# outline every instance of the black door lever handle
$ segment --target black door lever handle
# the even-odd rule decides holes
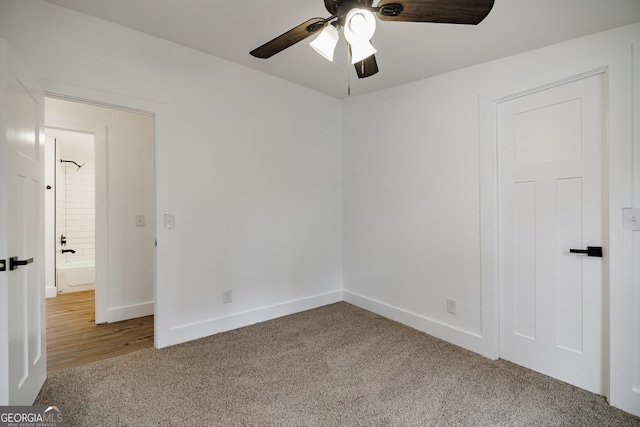
[[[570,249],[569,253],[587,254],[587,256],[592,257],[601,257],[603,256],[602,251],[602,247],[594,247],[588,246],[587,249]]]
[[[19,266],[23,266],[29,264],[33,262],[33,258],[31,258],[24,260],[18,260],[18,257],[11,257],[9,260],[9,270],[12,271],[18,269]]]

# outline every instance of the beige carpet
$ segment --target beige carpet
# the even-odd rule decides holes
[[[601,426],[640,426],[640,419],[608,405],[604,398],[504,361],[495,362],[346,303],[338,303],[161,350],[149,349],[50,374],[36,404],[64,406],[66,426],[207,426],[211,425],[418,426],[520,426],[526,425]]]

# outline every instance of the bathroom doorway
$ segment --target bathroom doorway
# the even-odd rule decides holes
[[[45,133],[49,143],[53,142],[55,154],[55,222],[55,286],[58,294],[91,290],[95,288],[95,138],[93,134],[61,129],[48,128]]]

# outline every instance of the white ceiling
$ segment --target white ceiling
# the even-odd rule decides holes
[[[640,21],[640,0],[497,0],[489,16],[477,26],[425,23],[379,22],[372,42],[378,50],[376,56],[380,73],[365,79],[358,79],[352,66],[347,63],[345,43],[339,43],[334,63],[325,60],[308,46],[311,37],[268,59],[255,59],[248,52],[312,17],[329,17],[322,0],[252,0],[248,1],[184,0],[45,0],[51,3],[72,9],[246,66],[339,98],[346,98],[349,84],[352,96],[394,86],[609,29]]]

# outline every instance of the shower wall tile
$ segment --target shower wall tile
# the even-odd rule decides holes
[[[56,149],[55,184],[56,194],[55,210],[56,214],[56,252],[59,254],[62,248],[60,241],[61,234],[67,236],[66,217],[66,207],[67,203],[66,190],[66,169],[65,164],[60,162],[61,159],[65,157],[62,148],[57,144]],[[58,267],[65,262],[65,257],[61,256],[56,256],[56,267]]]
[[[67,255],[67,260],[89,260],[94,259],[95,253],[95,163],[79,159],[77,163],[84,164],[78,171],[76,165],[66,165],[66,204],[65,208],[67,239],[67,248],[74,249],[77,253]]]

